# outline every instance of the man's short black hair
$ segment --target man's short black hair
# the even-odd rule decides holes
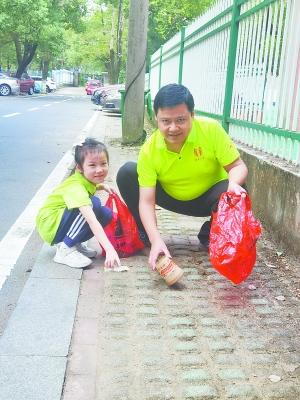
[[[187,107],[190,113],[194,112],[194,101],[193,97],[188,88],[180,84],[173,83],[162,87],[158,92],[155,97],[154,102],[154,109],[156,116],[159,108],[169,108],[174,107],[180,104],[186,104]]]

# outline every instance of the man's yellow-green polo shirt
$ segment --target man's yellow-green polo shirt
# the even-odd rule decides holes
[[[192,128],[179,154],[168,150],[162,133],[157,129],[143,145],[140,151],[137,165],[139,184],[142,187],[154,187],[158,180],[165,191],[173,198],[184,201],[196,198],[203,194],[215,184],[222,180],[227,179],[228,175],[223,167],[237,160],[240,156],[238,151],[235,145],[226,132],[217,121],[204,117],[193,119]]]
[[[39,233],[43,240],[51,244],[54,239],[62,218],[64,212],[66,208],[70,210],[71,209],[78,208],[82,206],[93,205],[90,196],[95,194],[97,189],[95,185],[86,179],[83,175],[78,172],[75,172],[64,181],[49,195],[41,209],[40,209],[36,218],[36,225]]]

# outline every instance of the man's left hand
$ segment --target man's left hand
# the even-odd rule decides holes
[[[244,188],[235,182],[229,180],[228,188],[227,191],[230,192],[237,194],[242,194],[242,193],[246,194],[247,192]]]

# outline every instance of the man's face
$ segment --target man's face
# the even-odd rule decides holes
[[[185,103],[169,108],[159,108],[156,117],[158,129],[160,130],[164,137],[167,145],[170,149],[174,149],[180,150],[186,139],[190,131],[192,126],[192,122],[194,114],[189,111]]]

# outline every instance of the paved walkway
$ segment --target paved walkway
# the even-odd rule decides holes
[[[53,249],[44,246],[25,288],[25,293],[16,309],[0,344],[0,368],[8,370],[8,376],[0,381],[1,387],[11,388],[0,392],[0,400],[144,400],[226,399],[295,400],[300,398],[299,305],[299,260],[288,258],[265,235],[259,243],[258,259],[254,271],[247,281],[238,286],[234,286],[211,268],[207,254],[199,250],[196,236],[203,219],[180,216],[158,208],[157,212],[159,224],[174,259],[184,269],[184,276],[177,288],[169,288],[159,276],[147,266],[147,256],[140,255],[124,260],[123,264],[131,267],[128,272],[104,272],[102,258],[97,258],[90,268],[83,273],[52,263]],[[114,116],[101,116],[91,135],[106,141],[110,154],[110,181],[114,182],[117,169],[125,160],[136,159],[138,148],[121,146],[120,119]],[[30,321],[25,317],[30,307],[37,311]],[[39,300],[33,307],[28,299],[33,297]],[[35,386],[28,382],[35,376]]]
[[[133,400],[200,399],[300,399],[299,306],[299,300],[291,281],[299,285],[300,265],[292,265],[297,271],[291,271],[284,257],[265,240],[261,242],[257,265],[251,277],[244,283],[235,287],[211,268],[207,254],[198,250],[198,241],[195,235],[204,219],[180,216],[164,210],[157,210],[159,224],[175,260],[184,270],[184,277],[179,288],[169,289],[162,279],[147,266],[147,256],[137,256],[123,261],[130,267],[130,271],[121,273],[107,272],[97,266],[83,273],[64,390],[63,400],[100,400],[129,399]],[[113,180],[118,166],[127,160],[135,158],[138,149],[121,147],[120,142],[120,120],[115,118],[105,134],[105,142],[109,145]]]

